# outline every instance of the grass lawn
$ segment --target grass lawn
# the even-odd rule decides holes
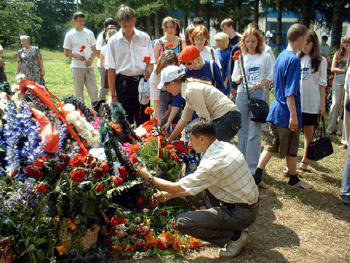
[[[218,259],[218,248],[212,246],[204,247],[183,257],[173,257],[163,260],[167,262],[238,262],[242,263],[253,262],[263,263],[292,262],[298,263],[305,262],[316,263],[320,262],[339,263],[350,263],[350,207],[342,204],[340,197],[341,180],[347,151],[339,149],[340,137],[331,135],[334,149],[334,154],[318,162],[311,162],[310,166],[314,172],[304,174],[302,178],[314,186],[316,190],[310,191],[295,190],[287,187],[287,180],[283,175],[282,170],[285,165],[284,160],[273,158],[268,165],[263,181],[271,185],[271,189],[260,191],[260,215],[254,225],[249,229],[251,238],[243,252],[236,259]],[[42,50],[46,74],[45,78],[47,87],[60,98],[71,94],[75,94],[72,76],[69,63],[62,52]],[[6,71],[10,84],[15,83],[16,51],[5,51],[3,58],[6,63]],[[300,162],[303,151],[303,137],[301,136],[298,160]],[[155,262],[157,259],[145,259],[141,262]],[[86,101],[89,101],[87,93],[85,95]],[[99,75],[95,67],[98,81]]]

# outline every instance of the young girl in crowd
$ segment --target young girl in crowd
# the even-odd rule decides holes
[[[171,51],[166,51],[157,59],[157,66],[152,73],[149,80],[150,88],[150,98],[153,102],[154,108],[160,124],[163,119],[165,113],[168,109],[168,105],[172,102],[172,95],[167,92],[165,88],[161,89],[156,88],[160,82],[160,76],[162,69],[170,65],[178,65],[178,58],[175,52]]]
[[[332,103],[329,115],[329,123],[327,129],[327,133],[331,134],[335,133],[336,125],[338,117],[342,115],[342,107],[340,107],[344,92],[344,88],[346,68],[347,67],[350,48],[350,36],[345,36],[341,42],[341,47],[334,55],[332,63],[331,72],[334,73],[334,77],[332,87]],[[338,126],[337,135],[341,135],[342,126],[342,122],[339,120]]]
[[[325,116],[325,88],[327,84],[327,62],[325,58],[321,56],[318,37],[314,31],[310,31],[308,36],[306,45],[298,55],[301,61],[301,79],[300,83],[301,95],[302,117],[302,123],[304,131],[304,154],[298,171],[302,173],[305,172],[311,172],[308,168],[307,150],[309,145],[312,141],[315,127],[317,125],[318,115]]]
[[[206,27],[202,25],[199,26],[195,27],[191,35],[191,40],[194,45],[200,50],[200,54],[203,59],[208,60],[212,60],[216,62],[219,66],[220,69],[221,67],[220,61],[214,49],[209,46],[209,40],[210,38],[209,33]]]
[[[268,86],[273,79],[273,62],[271,57],[268,53],[264,52],[264,38],[260,32],[260,31],[254,28],[248,28],[242,35],[241,45],[245,75],[247,81],[250,97],[253,98],[264,100],[265,86]],[[242,66],[240,60],[238,60],[235,65],[232,77],[232,80],[239,84],[237,94],[236,102],[238,109],[241,113],[241,128],[238,133],[238,147],[245,157],[251,171],[254,175],[260,156],[262,124],[250,120],[251,118],[251,114],[249,109],[246,86],[242,84],[242,79],[243,73],[241,70]]]
[[[162,25],[164,36],[157,41],[154,46],[154,53],[156,61],[157,61],[160,55],[164,53],[164,51],[169,50],[170,50],[176,53],[176,54],[180,53],[182,49],[186,46],[185,42],[179,37],[177,35],[177,29],[178,25],[177,20],[171,17],[165,17],[163,20]]]

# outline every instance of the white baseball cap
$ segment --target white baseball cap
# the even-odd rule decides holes
[[[157,88],[161,90],[162,89],[163,89],[165,83],[172,81],[181,77],[185,75],[185,73],[182,68],[178,66],[171,65],[166,67],[161,71],[161,81],[158,85]]]

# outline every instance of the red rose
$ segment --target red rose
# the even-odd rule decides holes
[[[125,224],[126,222],[127,221],[123,218],[117,218],[113,216],[111,219],[111,224],[115,227],[119,225],[120,224]]]
[[[84,159],[84,164],[88,166],[89,164],[90,166],[90,164],[94,159],[92,155],[90,154],[89,154],[85,156]]]
[[[167,215],[167,210],[166,209],[162,209],[161,212],[162,215]]]
[[[104,162],[104,164],[103,162],[101,166],[103,170],[106,174],[109,170],[109,166],[108,163]]]
[[[45,160],[42,158],[41,157],[37,158],[34,162],[34,166],[42,168],[43,167],[44,167]]]
[[[46,193],[47,191],[46,187],[44,187],[46,186],[42,184],[38,184],[37,187],[37,191],[42,193]]]
[[[118,170],[119,174],[123,180],[126,180],[129,174],[125,167],[126,166],[120,166],[122,167],[118,167]]]
[[[97,163],[95,162],[91,162],[93,163],[90,163],[89,167],[90,169],[94,169],[97,165]]]
[[[138,205],[142,205],[144,203],[144,199],[142,197],[138,197],[136,201]]]
[[[153,108],[149,107],[147,107],[144,112],[146,113],[144,114],[152,114],[154,112]]]
[[[153,200],[150,204],[149,208],[151,209],[155,209],[157,205]]]
[[[112,250],[115,252],[120,253],[122,251],[121,248],[120,248],[117,246],[112,246]]]
[[[127,249],[128,252],[133,252],[133,246],[131,245],[129,245]]]
[[[78,167],[84,163],[84,160],[82,156],[81,155],[77,155],[75,156],[69,161],[69,165],[74,167]]]
[[[103,192],[104,190],[104,185],[103,184],[99,184],[95,187],[95,191],[98,192]]]
[[[162,250],[166,250],[167,248],[167,244],[160,239],[158,238],[156,239],[157,247],[158,248]]]
[[[93,172],[93,177],[97,179],[101,178],[104,174],[104,172],[102,168],[100,167],[96,167],[92,170]]]
[[[86,174],[85,170],[81,169],[82,168],[78,168],[74,170],[70,173],[70,178],[75,182],[79,183],[83,181],[86,175]]]
[[[70,157],[68,155],[64,154],[60,154],[59,156],[61,160],[62,159],[63,160],[65,165],[68,165],[70,161]]]
[[[134,163],[138,162],[138,159],[136,154],[133,154],[131,157],[131,162]]]
[[[56,163],[55,165],[55,169],[56,173],[60,175],[64,170],[64,165],[61,163]]]
[[[123,184],[123,179],[121,177],[117,176],[113,176],[112,179],[113,182],[116,187],[117,187]]]
[[[39,178],[43,175],[41,168],[36,167],[31,165],[29,165],[24,169],[24,173],[30,176],[31,177],[38,179]]]

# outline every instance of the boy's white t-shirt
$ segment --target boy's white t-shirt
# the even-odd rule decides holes
[[[221,65],[220,60],[217,55],[216,51],[212,48],[207,46],[205,46],[203,50],[200,52],[200,56],[203,57],[204,60],[213,60],[213,57],[211,51],[212,49],[214,56],[214,60],[221,70],[222,65],[221,67]]]
[[[311,63],[311,57],[308,55],[304,55],[301,59],[301,79],[300,83],[301,95],[301,100],[302,112],[312,114],[318,114],[319,108],[321,104],[321,99],[319,86],[327,86],[327,61],[323,56],[318,70],[318,71],[312,74]]]
[[[273,82],[273,76],[274,68],[273,61],[270,55],[266,52],[262,52],[261,54],[257,54],[251,55],[249,54],[243,55],[244,70],[246,74],[246,77],[248,84],[249,91],[251,92],[255,84],[262,81],[266,79]],[[234,81],[238,79],[243,74],[241,71],[240,61],[237,59],[231,79]],[[247,92],[243,86],[241,81],[241,83],[238,87],[238,92]]]
[[[101,49],[101,55],[105,58],[106,57],[107,49],[108,48],[107,45],[104,45]],[[107,70],[109,69],[105,67],[105,70]],[[98,67],[101,67],[101,63],[100,66]]]
[[[103,37],[104,31],[100,32],[97,38],[96,43],[96,49],[97,51],[101,51],[103,46],[104,46],[104,41]],[[97,66],[100,67],[101,67],[101,62],[100,57],[97,61]]]
[[[96,41],[93,32],[85,28],[84,27],[82,31],[77,31],[75,28],[71,30],[66,34],[63,46],[64,49],[68,49],[72,51],[72,53],[79,54],[80,49],[84,44],[85,48],[83,54],[87,60],[90,58],[93,52],[92,47],[96,45]],[[86,63],[86,61],[82,61],[72,58],[71,67],[74,68],[87,68]],[[89,67],[93,67],[93,63],[92,65]]]

